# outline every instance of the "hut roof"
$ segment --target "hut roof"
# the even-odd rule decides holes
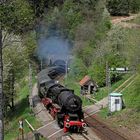
[[[79,82],[80,86],[83,86],[84,85],[92,79],[87,75]]]

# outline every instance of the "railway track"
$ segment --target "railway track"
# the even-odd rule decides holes
[[[56,122],[54,121],[52,121],[50,122],[49,114],[47,113],[45,114],[46,111],[38,106],[38,104],[37,103],[38,108],[35,114],[37,114],[42,117],[41,118],[44,122],[44,118],[46,118],[45,123],[46,121],[45,125],[37,130],[41,135],[49,140],[56,140],[56,139],[64,136],[64,139],[62,138],[61,140],[99,140],[99,138],[102,140],[114,140],[115,137],[115,140],[125,140],[127,139],[119,134],[120,133],[115,132],[107,126],[93,117],[93,114],[97,113],[100,110],[101,106],[94,105],[94,107],[84,108],[85,116],[86,114],[85,120],[90,127],[89,128],[88,133],[89,131],[88,135],[82,134],[81,135],[77,134],[69,135],[68,133],[67,137],[63,132],[63,130],[62,130],[58,127]],[[115,90],[118,91],[118,90],[120,91],[124,90],[124,88],[125,86],[130,84],[130,80],[132,83],[135,76],[131,75],[133,76],[131,77],[127,80],[119,87]],[[37,87],[36,85],[34,91],[33,89],[33,93],[32,97],[36,97],[38,92]],[[35,103],[38,102],[40,103],[41,102],[33,98]],[[41,114],[43,111],[44,113],[42,114]],[[47,122],[49,121],[50,123]],[[98,134],[98,138],[97,136]]]
[[[91,129],[99,136],[100,139],[101,137],[101,140],[115,140],[113,139],[118,140],[128,140],[128,138],[127,138],[124,136],[123,136],[117,132],[113,130],[108,126],[102,122],[98,120],[95,116],[92,115],[86,118],[85,119],[86,122],[90,128]]]
[[[80,135],[68,135],[69,139],[72,140],[91,140],[87,135],[83,134],[78,134]]]

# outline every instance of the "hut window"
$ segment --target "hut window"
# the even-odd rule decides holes
[[[119,104],[119,99],[115,99],[115,104]]]

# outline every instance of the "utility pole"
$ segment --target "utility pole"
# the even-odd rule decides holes
[[[32,69],[30,61],[29,64],[29,89],[31,95],[32,89]]]
[[[29,100],[31,111],[33,106],[32,92],[32,69],[30,61],[29,63]]]
[[[111,84],[110,71],[108,63],[108,61],[106,61],[106,86],[108,89],[108,115],[112,114],[111,113],[109,109],[110,107],[110,103],[109,105],[110,101],[110,98],[109,97],[111,90]]]
[[[14,74],[14,70],[11,68],[9,72],[10,78],[9,76],[9,80],[10,84],[9,82],[10,89],[9,87],[10,90],[11,96],[11,102],[12,110],[14,110],[14,87],[15,79]]]
[[[107,86],[109,90],[111,86],[110,73],[108,62],[106,62],[106,88]]]
[[[3,98],[3,74],[2,76],[3,72],[3,68],[2,57],[2,30],[0,26],[0,140],[4,140],[4,122],[3,111],[4,107]]]
[[[67,86],[67,82],[68,72],[68,58],[65,63],[65,86]]]
[[[41,70],[43,69],[43,62],[42,61],[43,61],[41,57]]]

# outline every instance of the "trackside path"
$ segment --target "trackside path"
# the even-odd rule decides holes
[[[114,19],[111,20],[112,24],[117,25],[119,25],[123,27],[124,28],[131,28],[129,29],[134,28],[140,29],[140,25],[138,24],[133,23],[129,23],[126,21],[130,21],[138,17],[140,14],[134,14],[136,15],[132,15],[128,17],[118,17]]]
[[[30,98],[32,98],[33,106],[32,110],[35,116],[41,121],[43,125],[53,120],[49,113],[48,113],[46,109],[41,102],[40,98],[38,96],[38,91],[37,84],[35,84],[32,90],[32,93]]]

